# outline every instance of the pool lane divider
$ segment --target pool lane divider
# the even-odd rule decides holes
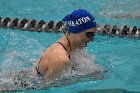
[[[50,21],[39,20],[31,19],[33,20],[24,19],[12,18],[6,17],[4,18],[0,17],[0,28],[5,28],[14,29],[25,30],[35,32],[55,32],[53,33],[66,32],[68,29],[68,25],[67,25],[62,21],[56,21],[58,22]],[[101,24],[103,25],[99,25],[98,24],[96,33],[102,35],[119,36],[121,36],[133,38],[140,38],[140,28],[136,27],[137,26],[130,27],[126,25],[122,26],[123,27],[119,27],[116,25],[108,25],[104,24],[106,25]]]

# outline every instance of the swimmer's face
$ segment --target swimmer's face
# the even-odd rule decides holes
[[[92,28],[90,29],[85,31],[85,36],[86,34],[85,38],[86,36],[88,43],[89,41],[93,42],[94,41],[95,31],[96,33],[96,28]]]
[[[96,28],[90,28],[92,29],[85,30],[85,31],[81,33],[80,38],[81,36],[81,42],[80,40],[81,44],[80,42],[81,46],[82,47],[88,46],[87,45],[87,43],[92,42],[94,41],[95,31],[96,33]]]

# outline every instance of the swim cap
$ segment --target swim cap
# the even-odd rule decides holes
[[[82,32],[91,28],[96,27],[96,25],[95,18],[87,11],[83,9],[78,9],[72,12],[72,13],[65,16],[62,21],[65,21],[66,23],[69,27],[68,32],[77,33]]]

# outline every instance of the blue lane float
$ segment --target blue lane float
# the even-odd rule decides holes
[[[17,29],[30,31],[45,32],[66,32],[68,29],[68,25],[67,25],[62,21],[56,21],[58,22],[50,21],[38,20],[34,19],[30,20],[26,19],[12,18],[6,17],[4,18],[0,17],[0,28],[2,28]],[[137,26],[130,27],[126,25],[122,27],[120,27],[116,25],[98,25],[96,34],[106,35],[115,36],[124,36],[132,38],[140,38],[140,28],[136,27]]]

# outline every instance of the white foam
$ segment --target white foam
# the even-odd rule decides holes
[[[63,72],[62,76],[66,76],[77,75],[84,75],[90,73],[94,73],[96,71],[103,71],[103,67],[98,64],[94,64],[95,58],[95,56],[93,55],[88,55],[86,49],[85,48],[83,49],[77,49],[72,53],[70,57],[71,59],[71,66],[64,72],[66,73]]]
[[[102,66],[98,64],[96,64],[94,63],[95,59],[95,56],[93,55],[88,55],[86,50],[85,48],[83,49],[76,49],[75,52],[72,53],[70,57],[71,59],[71,66],[64,71],[62,73],[60,78],[56,78],[56,79],[49,82],[49,84],[48,82],[46,86],[50,87],[54,86],[58,86],[60,87],[68,85],[77,83],[78,82],[87,82],[92,81],[98,79],[104,79],[104,70]]]

